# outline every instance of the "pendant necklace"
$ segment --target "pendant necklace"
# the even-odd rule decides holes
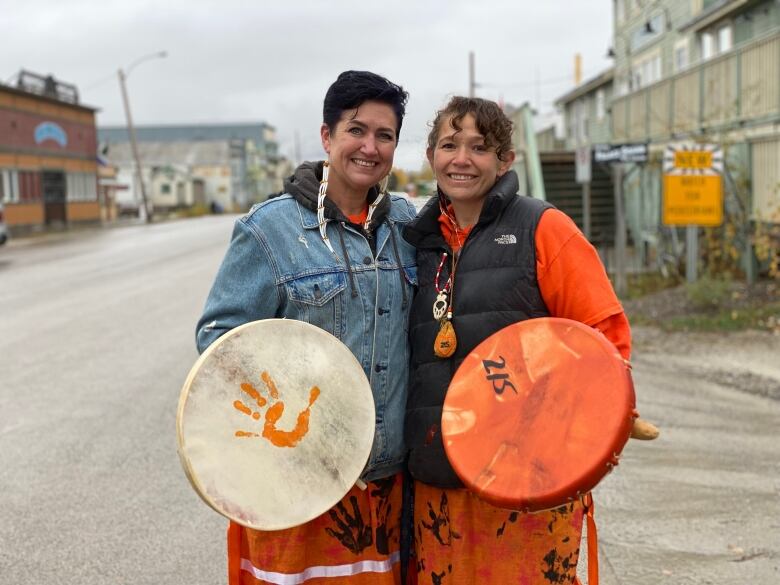
[[[448,256],[445,251],[442,257],[436,276],[434,284],[437,296],[433,306],[433,316],[440,324],[439,330],[436,336],[434,344],[434,354],[441,358],[447,358],[453,355],[457,347],[457,340],[452,322],[453,290],[454,279],[457,263],[457,254],[453,257],[450,274],[444,286],[439,286],[441,270]]]
[[[449,221],[453,229],[458,246],[453,252],[449,276],[445,284],[440,287],[440,278],[442,269],[448,257],[447,252],[443,253],[435,278],[434,285],[437,295],[433,305],[433,318],[439,322],[440,326],[434,342],[434,354],[441,358],[448,358],[453,355],[457,347],[457,340],[452,321],[452,311],[454,303],[454,283],[457,265],[463,245],[457,222],[449,213],[441,198],[439,204],[441,212]]]
[[[452,280],[451,273],[444,286],[442,287],[439,286],[441,271],[448,256],[449,255],[445,252],[442,257],[436,273],[434,284],[435,290],[437,294],[436,299],[433,305],[433,316],[435,320],[439,321],[447,315],[447,310],[449,306],[448,300],[448,296],[451,289]]]

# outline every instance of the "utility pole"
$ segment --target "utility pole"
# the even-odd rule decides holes
[[[120,67],[118,74],[128,129],[131,146],[136,172],[136,179],[140,187],[142,199],[142,207],[144,215],[144,220],[147,224],[152,222],[152,216],[149,209],[138,149],[135,130],[132,119],[130,107],[126,87],[126,75]]]
[[[623,198],[623,181],[624,175],[622,162],[617,162],[613,165],[614,175],[614,198],[616,223],[615,228],[615,289],[619,297],[624,297],[627,292],[626,259],[626,247],[627,243],[626,222]]]
[[[167,57],[167,51],[161,51],[143,56],[136,60],[124,70],[121,68],[118,69],[118,75],[123,102],[127,123],[129,136],[136,169],[136,175],[141,191],[144,216],[144,220],[147,224],[152,222],[152,215],[149,208],[138,150],[135,130],[132,119],[130,106],[126,86],[126,80],[133,68],[143,62],[151,59]]]
[[[469,54],[469,97],[473,98],[475,95],[476,82],[475,81],[475,58],[474,53],[472,50]]]

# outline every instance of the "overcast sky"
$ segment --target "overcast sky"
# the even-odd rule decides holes
[[[127,79],[135,124],[156,124],[266,121],[276,127],[282,153],[294,159],[296,131],[303,159],[322,158],[319,131],[322,99],[329,84],[345,69],[366,69],[381,73],[411,92],[395,164],[413,171],[421,167],[428,122],[450,95],[468,93],[468,52],[474,51],[479,96],[518,105],[527,101],[547,112],[554,99],[573,87],[574,55],[581,52],[585,80],[611,65],[606,55],[611,33],[611,0],[394,0],[383,2],[340,0],[235,1],[125,0],[0,0],[0,82],[11,83],[21,68],[78,85],[83,103],[98,108],[98,125],[125,124],[116,72],[148,54],[165,49],[169,57],[141,63]]]

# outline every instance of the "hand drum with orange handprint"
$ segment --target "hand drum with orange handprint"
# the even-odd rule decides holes
[[[316,386],[311,386],[308,406],[298,414],[296,424],[292,430],[286,431],[277,429],[276,424],[284,413],[285,405],[279,398],[279,393],[275,383],[269,374],[265,371],[260,375],[273,402],[265,412],[262,434],[248,431],[236,430],[235,437],[263,437],[278,447],[295,447],[308,432],[311,407],[320,395],[320,389]],[[255,402],[259,408],[264,407],[268,402],[252,384],[247,382],[241,384],[241,390]],[[239,400],[233,402],[234,408],[256,420],[260,419],[260,412],[254,410]]]

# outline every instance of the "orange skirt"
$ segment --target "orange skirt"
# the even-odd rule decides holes
[[[256,585],[263,584],[286,585],[307,584],[400,585],[400,523],[402,492],[402,474],[398,475],[368,483],[366,491],[355,487],[335,506],[324,514],[301,526],[279,531],[256,531],[231,522],[228,531],[228,585]]]
[[[583,519],[582,503],[572,503],[550,511],[526,514],[495,507],[483,501],[467,490],[445,490],[415,481],[414,530],[418,584],[446,585],[501,584],[542,585],[578,583],[576,575]]]

